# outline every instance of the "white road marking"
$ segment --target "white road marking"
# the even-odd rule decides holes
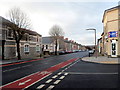
[[[46,76],[38,80],[26,87],[24,88],[27,88],[31,86],[45,78],[49,76],[50,74],[51,76],[51,73]]]
[[[54,78],[59,77],[56,75],[51,78]]]
[[[49,83],[53,80],[51,79],[50,79],[45,82],[48,83]]]
[[[50,85],[46,90],[50,90],[54,88],[55,86],[54,85]]]
[[[69,69],[67,68],[63,69],[65,70]]]
[[[20,81],[19,86],[22,85],[23,85],[28,82],[32,80],[30,79],[27,80],[23,82],[21,82]]]
[[[62,72],[58,73],[58,75],[62,74],[60,73]]]
[[[62,76],[58,79],[62,79],[66,77],[65,76]]]
[[[64,71],[66,70],[62,70],[62,74]]]
[[[61,80],[57,80],[53,83],[55,84],[58,84]]]
[[[63,74],[66,75],[68,75],[68,73]]]
[[[24,65],[26,66],[22,66],[22,68],[27,67],[32,65]]]
[[[74,72],[68,72],[66,73],[73,74],[118,74],[118,72],[112,73],[86,73]]]
[[[42,74],[43,75],[51,73],[51,72],[46,71],[43,71],[37,75],[41,75]]]
[[[39,86],[35,89],[40,89],[44,87],[46,85],[44,84],[43,84]]]
[[[70,64],[72,63],[70,63],[68,64],[63,67],[61,68],[63,68],[69,65]]]

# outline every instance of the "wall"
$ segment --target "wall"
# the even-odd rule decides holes
[[[104,41],[104,49],[108,56],[109,55],[110,57],[111,53],[111,40],[115,39],[118,40],[118,46],[117,44],[118,48],[117,46],[118,50],[117,54],[120,55],[120,35],[119,37],[115,37],[109,38],[108,36],[108,32],[115,31],[119,31],[119,26],[118,28],[119,25],[118,20],[119,22],[118,17],[118,9],[114,8],[116,9],[109,10],[105,12],[103,24],[104,26],[104,33],[105,37],[102,38],[106,39],[102,41]],[[108,38],[105,38],[106,37]]]

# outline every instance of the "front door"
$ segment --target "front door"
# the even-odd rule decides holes
[[[112,40],[111,47],[111,57],[117,57],[117,45],[116,42],[117,44],[116,40]]]

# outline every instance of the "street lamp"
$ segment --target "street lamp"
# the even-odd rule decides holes
[[[96,59],[97,57],[97,50],[96,39],[96,29],[92,28],[87,29],[85,30],[91,30],[95,31],[95,47]]]

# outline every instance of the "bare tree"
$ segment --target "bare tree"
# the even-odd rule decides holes
[[[58,42],[59,38],[64,35],[64,33],[62,29],[59,25],[53,25],[49,32],[49,33],[53,38],[55,42],[55,55],[57,55]]]
[[[17,7],[10,9],[8,13],[8,17],[11,23],[7,24],[10,28],[12,31],[13,29],[13,33],[16,43],[17,47],[16,45],[17,51],[17,55],[19,61],[21,59],[20,50],[20,44],[19,46],[20,42],[20,41],[25,33],[25,31],[23,30],[30,28],[30,21],[25,13],[19,8],[15,8]]]

